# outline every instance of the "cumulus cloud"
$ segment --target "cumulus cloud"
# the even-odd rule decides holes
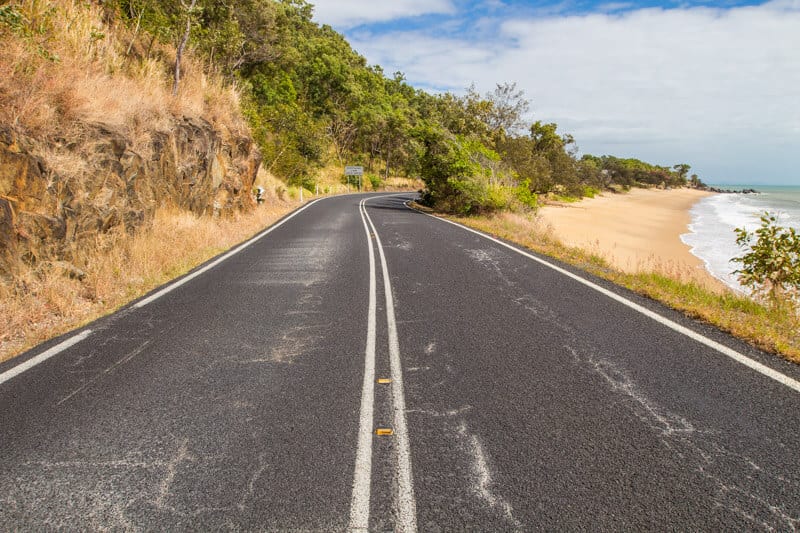
[[[318,21],[341,28],[348,28],[367,23],[383,22],[429,14],[449,14],[455,12],[455,8],[451,0],[396,0],[386,1],[364,0],[314,0],[314,7],[315,17]]]
[[[656,8],[586,14],[527,18],[499,12],[494,19],[482,19],[474,34],[433,28],[385,34],[357,33],[351,36],[354,46],[373,63],[381,64],[387,72],[402,70],[413,84],[424,88],[460,91],[475,81],[480,90],[490,90],[496,82],[517,81],[532,101],[536,119],[558,122],[562,129],[574,134],[584,152],[607,153],[646,158],[664,164],[685,161],[692,163],[702,174],[716,181],[757,179],[800,182],[790,155],[800,151],[800,2],[784,0],[758,6],[718,9],[703,7],[664,9]]]

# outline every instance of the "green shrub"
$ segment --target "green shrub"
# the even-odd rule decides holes
[[[538,195],[531,191],[530,186],[530,180],[525,180],[514,189],[514,195],[516,199],[523,207],[536,210],[538,207]]]
[[[511,206],[514,196],[514,190],[508,187],[497,185],[489,185],[486,192],[485,198],[480,207],[482,212],[493,212],[509,208]]]
[[[301,187],[307,190],[311,191],[315,191],[316,182],[315,178],[307,174],[302,174],[293,176],[287,179],[287,183],[292,186]]]
[[[783,228],[777,225],[777,217],[766,212],[761,217],[761,226],[752,233],[743,228],[736,228],[737,244],[741,247],[749,247],[749,251],[741,257],[732,259],[742,264],[742,268],[736,271],[742,284],[750,288],[757,294],[768,297],[774,305],[790,301],[800,293],[800,238],[794,228]]]
[[[384,181],[379,175],[370,173],[366,176],[373,190],[376,190],[384,186]]]
[[[487,180],[479,176],[451,178],[448,181],[449,187],[448,194],[437,199],[435,206],[446,211],[466,215],[472,215],[490,213],[510,207],[514,196],[512,188],[489,184]]]
[[[597,196],[600,192],[600,190],[594,187],[588,186],[583,186],[582,196],[588,198],[593,198]]]

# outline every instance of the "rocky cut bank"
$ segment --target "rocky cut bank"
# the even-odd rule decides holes
[[[254,204],[250,194],[261,160],[260,151],[249,136],[217,130],[202,118],[173,118],[167,131],[149,131],[143,143],[102,125],[83,125],[82,134],[73,139],[62,138],[47,142],[29,137],[12,127],[0,125],[0,276],[13,279],[20,269],[58,263],[72,276],[82,275],[75,261],[82,247],[94,242],[100,234],[116,230],[131,233],[152,222],[157,207],[177,206],[199,215],[221,216],[249,208]]]

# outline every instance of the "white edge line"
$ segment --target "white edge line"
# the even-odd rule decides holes
[[[398,514],[396,527],[399,531],[410,532],[417,531],[416,506],[414,491],[409,439],[406,420],[406,410],[399,344],[394,308],[393,295],[387,263],[380,238],[376,229],[366,210],[366,204],[368,200],[398,195],[389,195],[364,199],[364,214],[374,234],[382,268],[386,306],[387,323],[393,396],[394,419],[394,433],[397,445],[398,471]]]
[[[330,197],[317,199],[305,205],[274,225],[219,258],[201,269],[164,288],[134,305],[135,308],[141,308],[145,306],[200,275],[264,237],[301,212],[319,201]],[[66,340],[38,355],[0,374],[0,385],[73,346],[87,338],[92,333],[91,329],[84,331]]]
[[[484,233],[462,225],[444,218],[437,217],[412,208],[406,202],[406,207],[411,210],[450,224],[494,242],[527,258],[539,263],[584,285],[658,322],[667,327],[725,355],[741,364],[750,368],[800,393],[800,382],[721,344],[658,314],[615,293],[549,262],[517,248]]]
[[[87,338],[93,332],[90,330],[87,330],[75,335],[27,361],[16,366],[1,374],[0,375],[0,385],[13,378],[75,345]]]
[[[144,307],[165,295],[208,271],[234,255],[242,251],[281,226],[305,210],[321,200],[328,199],[329,197],[317,199],[298,209],[277,223],[271,226],[259,234],[213,261],[213,262],[169,285],[148,297],[134,304],[135,308],[139,309]]]
[[[219,258],[201,269],[164,288],[134,305],[135,308],[141,308],[145,306],[200,275],[232,256],[238,253],[273,231],[301,212],[318,202],[331,197],[317,199],[305,205],[274,225]],[[0,385],[77,344],[92,334],[92,330],[87,330],[75,335],[40,354],[0,374]]]
[[[362,387],[359,428],[348,531],[368,531],[370,510],[371,469],[372,447],[372,433],[374,405],[375,356],[376,348],[376,285],[376,268],[372,238],[364,214],[364,200],[360,201],[359,212],[367,238],[369,254],[369,296],[367,338],[365,353],[364,375]]]

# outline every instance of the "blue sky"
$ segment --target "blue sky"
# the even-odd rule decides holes
[[[402,71],[414,86],[434,91],[462,92],[473,83],[482,93],[493,89],[496,83],[516,82],[532,103],[531,119],[558,123],[561,131],[574,135],[582,152],[633,157],[664,165],[686,162],[709,183],[800,184],[800,171],[795,160],[800,154],[800,0],[707,2],[543,1],[503,0],[314,0],[316,21],[329,24],[346,35],[355,48],[372,64],[381,65],[387,73]]]
[[[506,16],[510,13],[515,17],[529,17],[583,15],[593,13],[603,13],[618,14],[638,9],[653,8],[667,8],[710,6],[723,7],[727,8],[758,5],[764,2],[746,1],[714,2],[631,2],[610,0],[604,1],[563,1],[557,2],[547,1],[514,0],[492,1],[479,0],[463,1],[453,1],[440,3],[451,8],[429,8],[431,11],[420,13],[411,10],[412,15],[387,18],[382,17],[375,20],[351,19],[343,25],[339,22],[334,25],[349,32],[359,28],[374,32],[447,27],[446,22],[458,22],[457,28],[466,29],[474,27],[474,23],[482,18]],[[369,11],[371,7],[365,7],[365,11]],[[365,18],[366,13],[360,15]]]

